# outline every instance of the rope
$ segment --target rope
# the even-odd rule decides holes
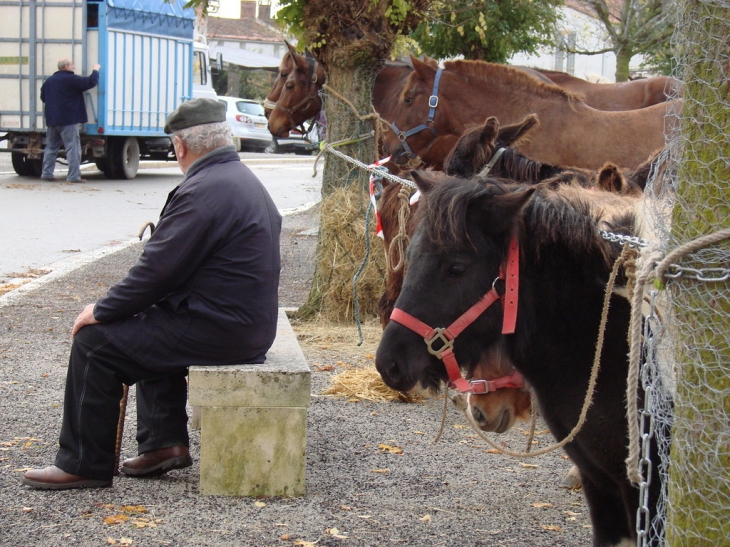
[[[354,313],[359,339],[358,346],[362,345],[364,340],[363,336],[359,310],[359,302],[357,294],[357,286],[359,277],[368,262],[370,253],[370,232],[369,228],[370,214],[374,204],[370,203],[366,211],[365,220],[365,242],[366,248],[365,255],[360,265],[353,278],[353,297]]]
[[[484,434],[468,411],[464,413],[467,420],[477,434],[493,448],[507,455],[519,458],[536,457],[556,450],[563,447],[574,439],[581,429],[585,422],[588,410],[591,405],[600,364],[600,358],[602,350],[610,300],[618,271],[624,260],[624,253],[622,253],[614,264],[606,287],[595,355],[588,386],[579,420],[567,437],[561,441],[545,448],[532,452],[514,452],[496,444]]]
[[[434,439],[433,444],[437,444],[439,441],[444,430],[445,424],[448,405],[448,392],[449,390],[448,385],[446,383],[444,393],[444,404],[443,409],[439,431]]]
[[[629,441],[629,454],[625,461],[627,468],[627,476],[632,483],[639,484],[643,480],[639,467],[639,457],[640,449],[637,387],[639,379],[641,350],[642,310],[644,287],[661,253],[656,246],[645,248],[636,264],[639,273],[635,277],[635,284],[633,292],[629,292],[631,307],[631,313],[629,331],[629,367],[627,379],[627,413]]]
[[[407,222],[411,212],[410,203],[410,187],[402,186],[398,194],[398,198],[401,203],[398,213],[398,234],[392,238],[387,258],[389,269],[394,272],[400,271],[404,267],[405,261],[406,247],[409,245],[410,239],[407,233]],[[397,250],[398,261],[393,260]]]
[[[639,379],[641,361],[642,323],[642,305],[644,298],[644,287],[652,277],[661,282],[662,286],[666,283],[666,272],[677,261],[687,255],[714,244],[730,238],[730,229],[723,229],[711,234],[705,235],[680,246],[660,260],[661,254],[656,245],[645,248],[637,262],[637,268],[640,272],[636,277],[636,285],[630,294],[631,302],[631,317],[629,335],[630,350],[629,357],[629,371],[627,381],[627,415],[629,431],[629,454],[625,461],[627,469],[627,476],[632,483],[639,484],[644,480],[639,467],[640,453],[641,449],[640,442],[637,387]]]

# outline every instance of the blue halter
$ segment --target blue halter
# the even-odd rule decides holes
[[[435,138],[436,134],[433,124],[436,109],[439,101],[438,96],[439,87],[442,70],[440,67],[436,73],[432,93],[428,100],[429,112],[427,122],[419,125],[406,131],[399,130],[393,121],[390,127],[396,134],[406,152],[405,155],[412,159],[420,158],[411,149],[407,142],[407,138],[419,132],[427,129],[431,131]]]

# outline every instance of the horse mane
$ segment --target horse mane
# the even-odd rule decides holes
[[[634,211],[638,199],[567,184],[552,188],[547,184],[539,184],[534,194],[522,211],[521,221],[531,234],[526,241],[539,261],[542,249],[561,243],[575,256],[596,255],[608,267],[618,254],[620,248],[603,239],[598,231],[619,229],[623,232],[635,233],[636,220]],[[468,222],[467,215],[470,205],[485,198],[497,200],[506,194],[527,189],[531,186],[492,179],[482,184],[432,172],[421,172],[421,177],[434,183],[418,210],[419,223],[426,231],[426,236],[442,250],[473,246],[468,234]]]
[[[520,88],[544,97],[555,96],[561,97],[569,103],[578,102],[584,103],[582,96],[571,92],[559,86],[541,81],[518,69],[503,65],[476,60],[452,60],[444,62],[444,68],[460,75],[471,78],[493,82],[505,82],[509,81]]]

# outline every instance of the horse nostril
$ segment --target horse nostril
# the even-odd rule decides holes
[[[472,416],[474,419],[480,426],[485,424],[486,422],[486,418],[482,411],[477,407],[475,406],[471,408],[471,412]]]

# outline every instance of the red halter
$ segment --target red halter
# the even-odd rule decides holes
[[[469,392],[477,394],[483,394],[505,387],[524,388],[524,381],[521,374],[516,370],[511,376],[504,377],[489,381],[483,380],[467,380],[463,378],[453,350],[455,338],[495,302],[501,299],[503,303],[503,334],[512,334],[515,330],[517,311],[519,275],[519,246],[514,236],[510,241],[506,267],[501,269],[499,277],[493,282],[492,287],[480,300],[446,328],[433,328],[400,309],[395,308],[391,315],[391,319],[410,329],[423,337],[429,352],[444,362],[449,378],[449,385],[463,393]],[[500,279],[505,280],[505,294],[500,296],[494,285]],[[444,344],[437,350],[433,348],[433,343],[437,340]]]

